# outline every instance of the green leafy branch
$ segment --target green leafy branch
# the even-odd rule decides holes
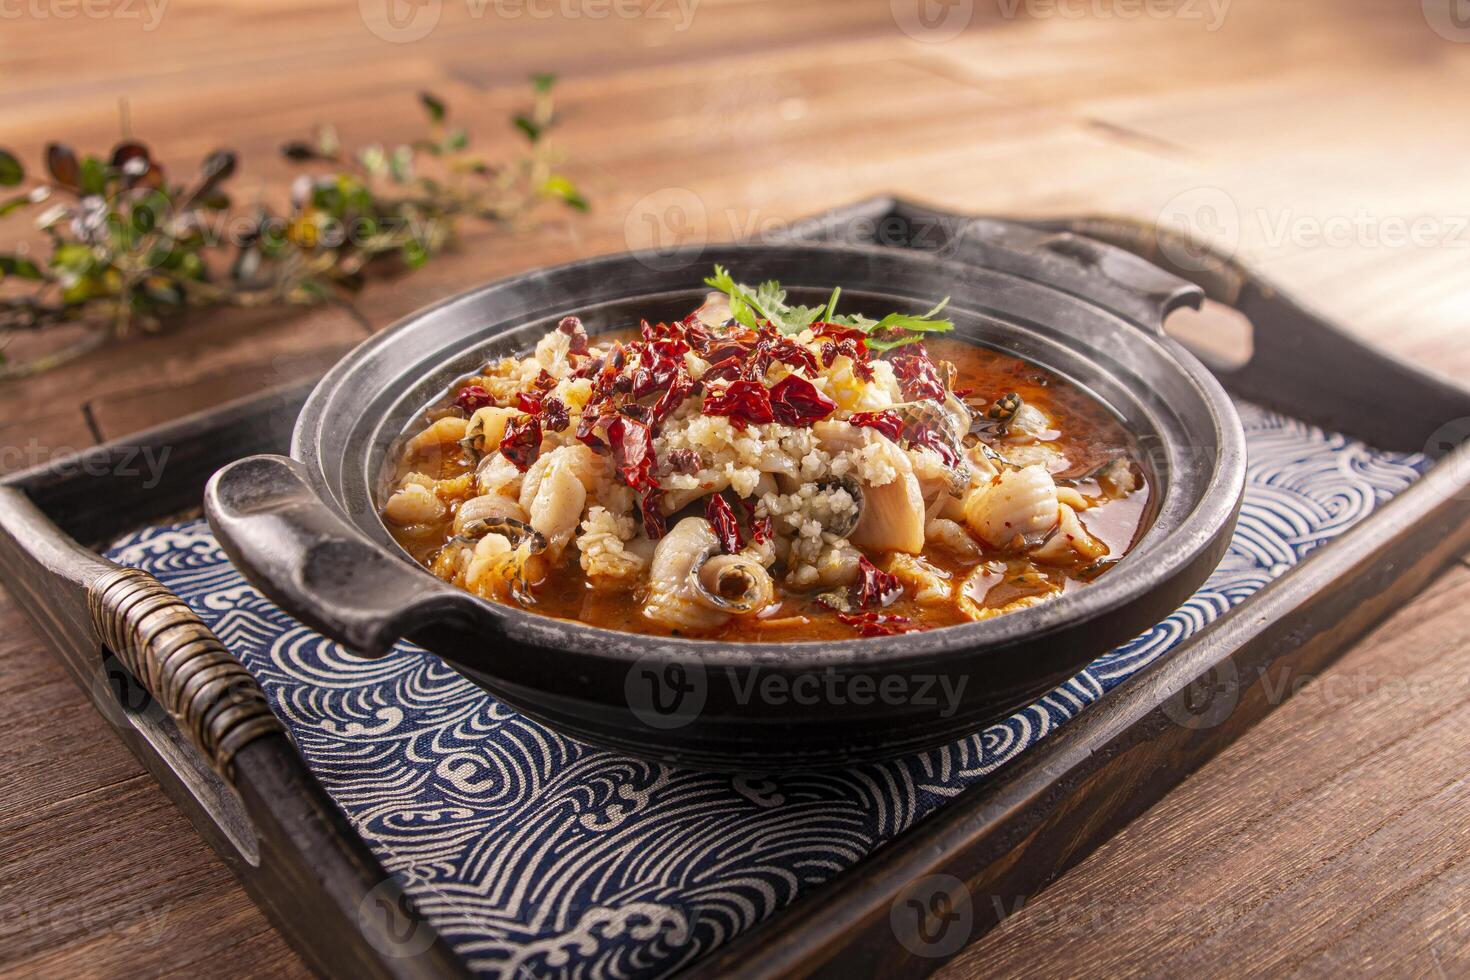
[[[226,187],[239,162],[228,149],[211,153],[189,180],[172,182],[144,143],[125,138],[107,157],[81,156],[60,142],[45,148],[45,176],[26,189],[26,172],[15,154],[0,148],[0,195],[1,217],[31,208],[49,247],[42,256],[22,249],[0,253],[0,338],[63,324],[87,326],[83,339],[53,354],[18,364],[0,362],[0,377],[15,377],[43,371],[134,330],[158,330],[191,311],[221,306],[309,305],[352,296],[371,276],[419,268],[452,242],[462,218],[514,226],[548,200],[583,213],[590,206],[575,184],[556,169],[558,159],[545,138],[556,122],[551,74],[532,76],[532,105],[510,119],[524,146],[507,160],[490,160],[472,152],[469,131],[452,123],[447,103],[429,92],[419,94],[429,125],[424,138],[390,148],[376,143],[348,152],[331,125],[281,147],[286,159],[306,169],[291,186],[289,208],[279,215],[260,203],[236,209]]]

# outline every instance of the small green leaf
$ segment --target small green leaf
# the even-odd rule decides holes
[[[10,152],[0,147],[0,186],[10,187],[18,185],[24,178],[24,168],[16,157]]]
[[[435,123],[440,123],[446,118],[447,112],[446,104],[438,97],[427,91],[420,91],[419,100],[427,112],[431,121]]]
[[[876,325],[874,331],[893,330],[906,330],[924,332],[947,332],[953,329],[953,321],[934,319],[947,305],[950,298],[946,298],[925,314],[913,315],[893,313],[887,316]]]
[[[755,329],[758,323],[751,311],[744,291],[725,268],[716,263],[713,274],[704,280],[706,285],[723,293],[729,298],[732,318],[751,329]]]
[[[466,129],[462,127],[457,127],[449,132],[443,142],[444,151],[451,152],[463,150],[469,145],[469,135]]]
[[[419,269],[428,261],[429,255],[428,251],[422,243],[416,240],[410,240],[401,247],[401,256],[409,269]]]
[[[79,185],[81,190],[84,194],[96,194],[100,195],[106,192],[108,177],[108,167],[100,158],[88,155],[81,164]]]
[[[865,344],[868,348],[881,352],[887,352],[903,346],[921,342],[923,338],[920,334],[911,333],[907,334],[900,334],[891,339],[881,339],[870,336],[865,340]]]
[[[573,183],[568,179],[562,176],[551,176],[543,186],[543,191],[547,194],[564,202],[567,206],[584,213],[590,210],[590,204]]]
[[[14,196],[0,203],[0,218],[18,210],[23,207],[35,204],[45,200],[47,195],[42,193],[48,189],[43,186],[37,188],[31,192]]]
[[[535,73],[529,77],[535,91],[539,94],[545,94],[550,92],[558,79],[556,73]]]
[[[0,254],[0,279],[11,277],[39,281],[43,281],[46,277],[44,273],[33,261],[26,257],[12,254]]]
[[[213,189],[199,197],[195,203],[203,210],[223,211],[228,210],[231,204],[231,199],[224,191]]]
[[[538,142],[543,133],[542,127],[525,114],[518,114],[513,119],[514,126],[524,134],[530,142],[534,143]]]
[[[50,263],[52,267],[75,275],[81,275],[91,270],[94,264],[94,256],[91,249],[85,245],[77,243],[64,243],[56,248],[51,257]]]

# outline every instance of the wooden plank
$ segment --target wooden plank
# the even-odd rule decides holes
[[[0,971],[7,975],[57,976],[90,975],[147,963],[151,972],[184,969],[209,957],[210,976],[307,975],[305,970],[186,819],[117,739],[57,662],[39,654],[41,642],[8,595],[0,594],[0,692],[9,707],[0,759],[0,865],[7,869],[0,881]],[[236,955],[213,957],[220,948],[238,950]]]
[[[34,378],[0,385],[0,472],[13,472],[194,411],[317,375],[366,335],[366,327],[351,313],[337,306],[302,312],[263,310],[230,310],[162,334],[115,342],[84,358]]]
[[[1012,896],[982,896],[1015,914],[943,972],[946,977],[1003,977],[1044,974],[1176,976],[1220,967],[1252,975],[1369,971],[1382,975],[1463,975],[1470,966],[1470,910],[1457,898],[1470,882],[1470,829],[1462,818],[1470,796],[1463,762],[1470,750],[1470,627],[1458,613],[1470,599],[1470,573],[1462,565],[1388,622],[1333,669],[1299,691],[1288,704],[1036,899],[1019,907]]]

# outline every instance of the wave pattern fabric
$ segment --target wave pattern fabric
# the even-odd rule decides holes
[[[118,542],[110,557],[151,571],[195,609],[256,677],[315,773],[387,868],[401,878],[423,912],[471,965],[486,976],[657,977],[671,972],[714,950],[895,837],[1017,755],[1409,486],[1428,466],[1418,455],[1390,454],[1249,405],[1240,405],[1251,457],[1244,507],[1228,556],[1203,588],[1169,619],[1097,661],[1024,712],[952,745],[902,760],[827,773],[753,778],[683,771],[579,744],[522,717],[420,650],[406,646],[382,661],[362,661],[286,616],[234,571],[202,521],[150,529]]]

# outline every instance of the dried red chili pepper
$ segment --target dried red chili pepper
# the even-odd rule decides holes
[[[666,458],[671,472],[686,475],[696,475],[702,467],[702,459],[698,451],[691,449],[678,449],[670,452]]]
[[[924,628],[915,626],[908,617],[894,614],[882,614],[874,612],[853,613],[838,613],[837,618],[843,623],[855,629],[864,637],[877,637],[890,636],[919,631]]]
[[[840,341],[824,343],[821,347],[822,365],[830,368],[838,356],[847,356],[852,362],[854,375],[866,382],[873,381],[874,373],[868,361],[867,350],[860,340],[856,341],[849,338]]]
[[[750,380],[737,380],[721,391],[707,393],[703,403],[704,414],[726,416],[737,429],[744,429],[748,423],[763,424],[775,421],[768,390],[760,383]]]
[[[526,472],[539,455],[542,433],[539,419],[531,415],[523,415],[508,421],[499,449],[500,453],[522,472]]]
[[[690,379],[683,364],[679,362],[678,368],[665,392],[651,408],[649,422],[656,432],[664,421],[670,415],[694,392],[695,384]]]
[[[590,358],[575,368],[570,375],[573,379],[582,379],[591,378],[602,371],[606,363],[606,359],[602,357]]]
[[[761,338],[751,349],[747,357],[745,376],[754,380],[762,380],[772,362],[779,362],[795,369],[804,369],[810,374],[817,374],[818,364],[815,355],[806,347],[787,337],[768,335]]]
[[[702,356],[712,364],[720,362],[728,358],[735,357],[740,364],[745,361],[753,348],[753,342],[748,342],[736,339],[721,338],[719,342],[709,347]]]
[[[895,412],[884,410],[885,411],[853,413],[848,419],[849,424],[858,427],[872,428],[891,441],[898,443],[903,430],[903,421]]]
[[[454,404],[468,414],[472,414],[479,409],[487,407],[493,404],[493,398],[485,388],[479,385],[467,385],[459,391]]]
[[[571,338],[570,353],[584,355],[588,353],[588,335],[581,320],[575,316],[567,316],[560,321],[557,329]]]
[[[607,417],[603,415],[589,403],[580,420],[575,435],[578,440],[601,455],[609,453],[609,447],[598,431],[600,427]]]
[[[919,344],[905,348],[891,357],[890,361],[905,399],[911,401],[926,399],[941,401],[945,398],[945,389],[936,367],[923,346]]]
[[[774,537],[774,526],[771,517],[752,517],[750,521],[750,542],[758,545],[770,540]]]
[[[732,354],[712,364],[704,373],[703,380],[708,382],[721,381],[732,381],[742,376],[744,363],[741,355]]]
[[[775,420],[785,425],[806,427],[831,415],[837,408],[837,404],[822,392],[810,381],[796,374],[792,374],[785,377],[769,390],[769,401]]]
[[[659,484],[654,472],[656,461],[652,433],[646,424],[625,415],[618,415],[607,425],[607,437],[612,449],[613,457],[618,473],[627,485],[637,491],[643,491],[650,488],[657,489]]]
[[[667,390],[684,367],[682,359],[659,355],[649,357],[646,353],[632,373],[631,392],[635,398],[640,398],[657,391]]]
[[[864,609],[887,606],[902,595],[902,586],[897,577],[878,568],[865,556],[859,556],[859,580],[850,588],[849,597],[854,608]]]
[[[546,400],[541,406],[541,416],[543,428],[548,431],[557,432],[564,431],[570,424],[569,410],[565,404],[555,397]]]
[[[662,490],[655,488],[650,488],[641,495],[639,505],[646,535],[651,539],[656,540],[667,534],[667,518],[662,514],[659,504],[662,497]]]
[[[865,334],[858,329],[828,322],[818,322],[811,326],[812,333],[818,337],[828,338],[836,341],[853,340],[866,353]]]
[[[735,513],[722,494],[712,494],[707,501],[705,515],[720,541],[723,552],[727,554],[736,554],[742,549],[743,545],[740,529]]]
[[[543,368],[533,382],[533,387],[537,390],[544,393],[556,387],[558,382],[556,378]]]
[[[652,413],[652,407],[632,403],[623,405],[618,408],[618,414],[640,422],[646,425],[650,424]]]
[[[517,395],[517,406],[521,412],[531,415],[535,415],[541,411],[542,402],[540,397],[536,394],[528,392],[519,392]]]

